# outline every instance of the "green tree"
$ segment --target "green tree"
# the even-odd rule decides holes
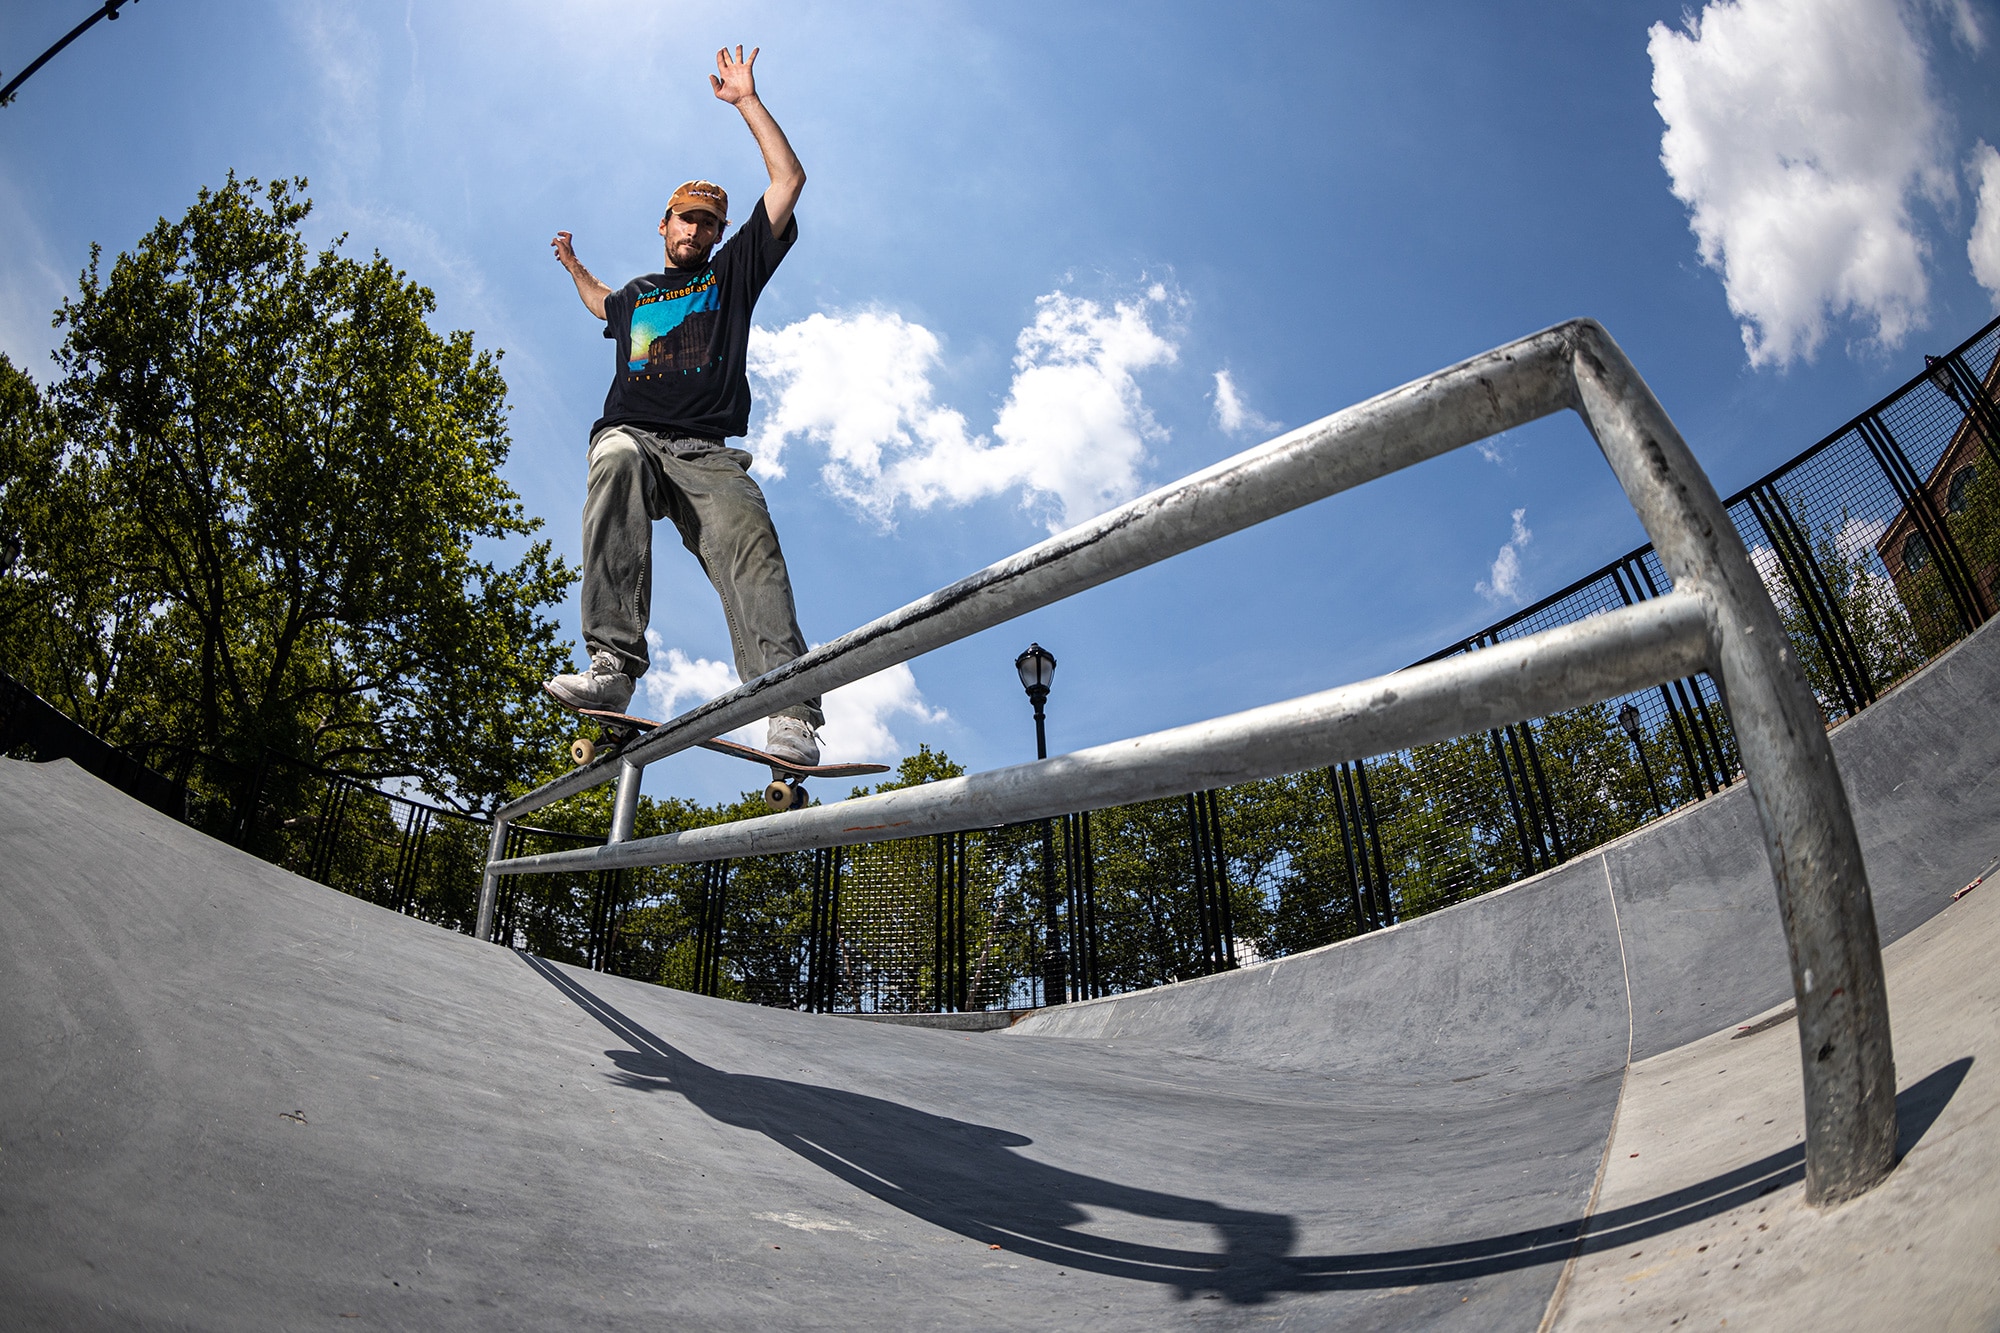
[[[1618,725],[1610,702],[1602,702],[1546,717],[1535,731],[1537,753],[1551,803],[1547,813],[1566,856],[1576,857],[1637,827],[1653,813],[1652,796],[1630,740]],[[1673,799],[1674,786],[1659,784],[1666,746],[1642,732],[1663,803]]]
[[[459,808],[482,807],[544,768],[562,724],[534,687],[568,655],[541,609],[562,597],[573,575],[541,540],[506,565],[490,557],[538,528],[498,473],[510,449],[498,354],[475,350],[470,332],[433,332],[434,296],[383,259],[351,260],[335,244],[313,255],[301,237],[305,182],[238,181],[233,175],[175,221],[163,220],[105,272],[99,251],[58,313],[60,378],[38,405],[10,366],[0,376],[8,447],[5,516],[24,548],[0,604],[9,618],[4,664],[104,737],[155,756],[199,753],[244,766],[269,753],[336,768],[373,782],[404,778]]]
[[[33,605],[41,594],[37,580],[22,570],[23,529],[45,500],[53,484],[52,465],[59,452],[57,420],[32,380],[0,352],[0,641],[17,642],[28,629]]]
[[[859,796],[906,788],[965,775],[964,766],[954,761],[943,751],[932,751],[928,745],[920,743],[918,751],[901,759],[895,777],[884,781],[871,788],[859,786],[852,789],[852,795]]]

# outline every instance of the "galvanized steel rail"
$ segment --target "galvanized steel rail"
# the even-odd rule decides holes
[[[1579,319],[1511,343],[1286,434],[1080,525],[856,630],[658,727],[624,751],[567,774],[501,808],[495,820],[476,933],[490,939],[499,876],[660,864],[770,853],[976,828],[1204,789],[1381,753],[1576,707],[1706,669],[1727,701],[1771,861],[1791,957],[1805,1079],[1807,1196],[1831,1204],[1868,1190],[1892,1168],[1896,1138],[1895,1082],[1879,942],[1856,833],[1816,703],[1777,613],[1714,489],[1645,383],[1601,326]],[[656,838],[629,838],[643,765],[1077,592],[1352,487],[1563,409],[1575,410],[1592,432],[1676,587],[1671,595],[1480,651],[1232,716],[1040,761],[871,797]],[[607,846],[503,861],[506,828],[525,813],[617,777],[621,791]]]
[[[506,860],[506,873],[589,871],[762,855],[984,828],[1082,808],[1102,808],[1208,790],[1436,741],[1590,703],[1705,670],[1713,655],[1705,604],[1694,594],[1676,593],[1471,654],[1220,718],[1034,762],[800,810],[785,818],[757,818],[654,837]]]

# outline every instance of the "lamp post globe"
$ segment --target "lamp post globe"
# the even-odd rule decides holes
[[[1057,663],[1055,656],[1036,642],[1032,644],[1015,659],[1017,674],[1025,690],[1032,696],[1038,692],[1045,696],[1051,686]]]
[[[1925,359],[1927,375],[1932,385],[1949,398],[1961,411],[1965,410],[1965,403],[1959,387],[1954,379],[1947,359],[1926,354]]]
[[[1015,660],[1017,674],[1033,706],[1036,725],[1038,760],[1047,758],[1044,708],[1050,689],[1057,664],[1056,657],[1037,643],[1032,643]]]

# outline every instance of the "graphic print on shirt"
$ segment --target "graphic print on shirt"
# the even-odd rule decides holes
[[[635,373],[697,370],[707,365],[715,325],[719,314],[719,290],[713,268],[686,285],[653,290],[637,298],[630,320],[627,370]]]

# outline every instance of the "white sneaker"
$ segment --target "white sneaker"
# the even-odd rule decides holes
[[[571,708],[624,712],[629,704],[634,688],[633,679],[625,672],[622,659],[614,652],[600,649],[592,654],[590,666],[583,672],[560,674],[545,682],[544,689],[561,703]]]
[[[817,766],[821,757],[815,732],[805,721],[787,716],[778,716],[769,719],[765,749],[767,753],[803,768]]]

